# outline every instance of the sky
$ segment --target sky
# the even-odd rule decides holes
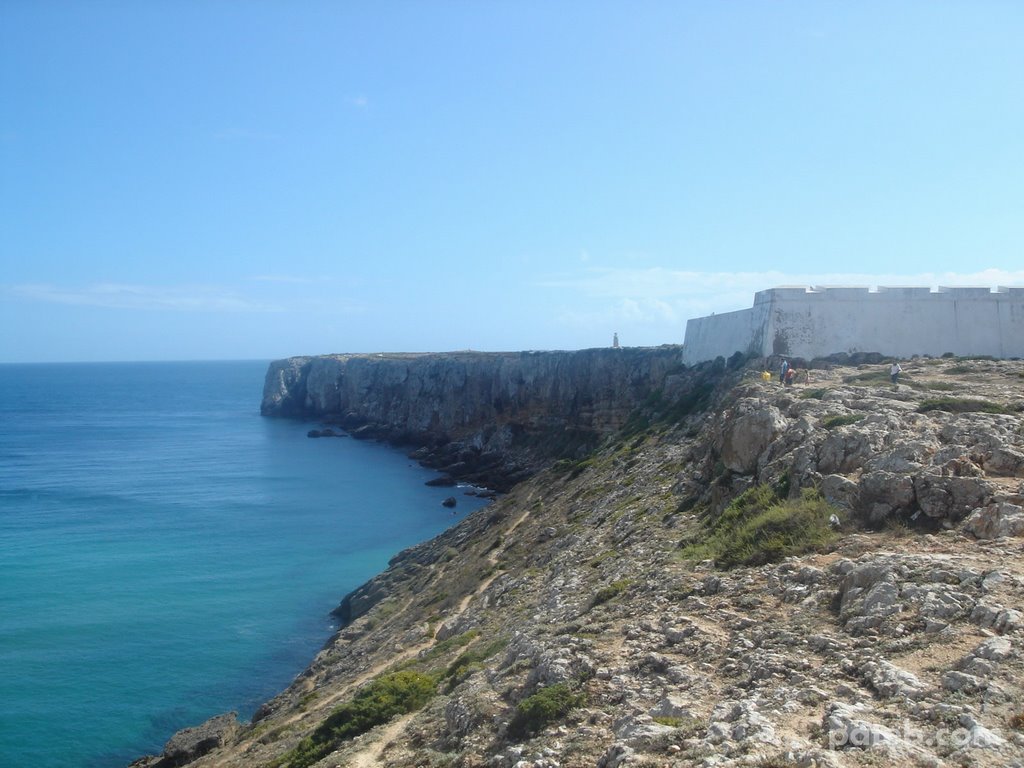
[[[353,2],[0,0],[0,362],[253,359],[342,352],[559,349],[607,346],[616,332],[624,346],[682,343],[687,318],[750,307],[755,291],[779,285],[1024,285],[1024,2],[894,2],[504,0]]]

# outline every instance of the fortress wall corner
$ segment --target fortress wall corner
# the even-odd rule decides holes
[[[688,321],[683,357],[688,364],[739,351],[790,356],[811,359],[838,353],[876,352],[897,357],[951,353],[960,356],[1024,357],[1024,288],[939,287],[938,291],[923,287],[818,287],[812,289],[785,287],[757,292],[752,309]]]
[[[683,352],[683,363],[689,365],[713,359],[719,356],[729,357],[736,352],[764,354],[764,335],[766,331],[768,304],[756,305],[752,308],[692,319],[687,322]]]

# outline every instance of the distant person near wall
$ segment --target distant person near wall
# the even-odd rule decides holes
[[[895,360],[890,367],[890,377],[894,388],[898,388],[898,381],[899,375],[902,371],[900,364]]]
[[[790,369],[789,361],[783,358],[780,369],[780,381],[784,387],[787,382],[787,374]]]

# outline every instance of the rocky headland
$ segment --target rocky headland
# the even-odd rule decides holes
[[[669,377],[681,371],[681,346],[667,345],[655,348],[601,349],[506,353],[458,352],[435,354],[393,354],[332,355],[290,358],[272,363],[267,374],[261,411],[262,415],[312,419],[342,427],[355,437],[372,438],[418,448],[413,457],[451,477],[498,490],[506,490],[556,457],[587,455],[609,433],[619,428],[651,392],[674,386]]]
[[[387,570],[348,596],[339,610],[346,623],[288,689],[264,705],[248,725],[223,716],[173,738],[164,755],[142,759],[137,766],[321,766],[444,766],[510,768],[653,766],[1024,766],[1024,413],[1024,362],[915,358],[896,389],[889,383],[887,365],[821,365],[807,382],[786,388],[760,377],[764,359],[665,369],[573,394],[567,383],[551,390],[568,410],[547,409],[542,397],[515,405],[488,392],[476,423],[439,390],[402,406],[400,402],[427,386],[407,373],[390,394],[373,391],[374,373],[353,377],[367,386],[340,395],[339,374],[352,358],[290,360],[271,369],[264,411],[304,417],[340,414],[347,429],[370,425],[375,435],[391,440],[405,429],[499,452],[502,445],[486,441],[508,424],[535,424],[549,448],[514,459],[525,472],[508,493],[435,539],[397,554]],[[591,442],[552,444],[551,429],[593,429]],[[453,397],[481,391],[469,372]],[[631,391],[628,407],[615,405],[622,391]]]

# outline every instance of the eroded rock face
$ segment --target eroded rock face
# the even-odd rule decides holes
[[[596,349],[567,352],[475,353],[352,355],[292,358],[271,363],[266,377],[261,412],[268,416],[317,418],[338,423],[356,437],[385,439],[396,443],[425,446],[425,452],[417,458],[452,475],[504,490],[537,468],[540,460],[579,456],[592,450],[603,436],[621,427],[634,409],[649,397],[658,395],[668,383],[674,390],[687,391],[686,377],[678,374],[667,383],[669,372],[680,367],[681,351],[677,345],[653,348]]]
[[[710,497],[711,507],[720,508],[736,491],[757,483],[779,483],[784,477],[791,488],[816,486],[829,501],[850,512],[859,522],[878,527],[890,520],[929,520],[933,526],[952,527],[974,513],[970,529],[981,538],[1024,533],[1024,522],[1015,509],[1020,505],[995,478],[1024,477],[1024,435],[1019,418],[1000,413],[917,412],[917,402],[927,398],[908,389],[874,388],[838,383],[821,390],[796,388],[784,391],[759,383],[736,387],[734,404],[714,416],[716,424],[711,458],[733,476],[717,478],[726,490]],[[704,471],[703,482],[717,480]]]
[[[165,746],[161,760],[156,764],[158,768],[175,768],[186,765],[229,741],[240,730],[236,712],[230,712],[210,719],[198,726],[184,729],[174,734]]]
[[[786,429],[786,421],[775,407],[756,401],[748,401],[736,407],[747,411],[741,415],[729,420],[723,439],[721,454],[722,460],[728,469],[741,474],[751,474],[757,469],[760,456],[776,437]]]
[[[965,529],[979,539],[993,539],[1008,536],[1018,536],[1024,533],[1024,507],[1007,502],[999,502],[975,509],[965,523]]]

